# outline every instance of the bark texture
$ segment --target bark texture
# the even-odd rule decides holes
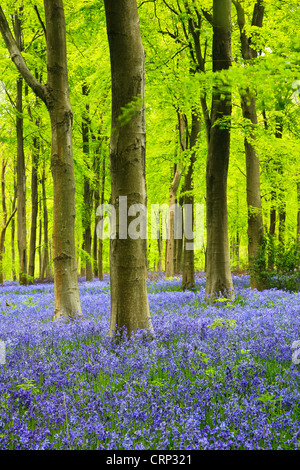
[[[207,209],[207,265],[206,296],[211,299],[220,294],[233,298],[234,294],[229,258],[227,202],[227,181],[230,147],[230,130],[229,121],[231,114],[231,91],[223,87],[214,87],[212,99],[211,125],[208,149],[206,181]],[[229,68],[231,64],[231,0],[214,0],[213,5],[213,71],[215,72]]]
[[[141,238],[133,239],[126,233],[132,218],[120,213],[120,196],[126,196],[128,206],[138,203],[146,207],[145,160],[144,78],[144,65],[145,55],[141,38],[138,13],[136,0],[105,0],[105,6],[111,65],[112,87],[112,127],[110,145],[111,185],[112,203],[116,210],[116,238],[111,241],[110,263],[111,267],[111,312],[110,333],[112,337],[117,330],[124,328],[125,333],[129,336],[138,329],[144,329],[153,330],[150,317],[146,281],[147,277],[146,262],[146,240]],[[119,222],[119,215],[127,220],[121,228]],[[123,113],[122,109],[127,108]]]
[[[23,79],[21,75],[19,75],[17,81],[17,88],[16,109],[17,113],[16,120],[17,148],[17,231],[17,237],[19,256],[19,280],[20,284],[27,284],[28,280],[27,273],[27,247],[26,224],[26,187],[25,166],[25,162],[23,140]],[[22,11],[22,6],[14,16],[14,23],[13,21],[16,42],[21,52],[23,48],[22,43],[22,23],[21,19]]]
[[[194,204],[193,185],[193,176],[194,166],[196,158],[196,153],[193,149],[197,141],[200,131],[200,118],[196,113],[192,113],[192,124],[190,140],[190,148],[192,151],[188,168],[188,170],[185,176],[184,191],[185,192],[184,199],[184,207],[188,204],[193,208]],[[182,285],[182,289],[190,289],[195,287],[194,257],[194,250],[187,249],[187,244],[192,242],[186,237],[186,233],[184,233],[184,257],[183,262]],[[193,221],[194,223],[194,215],[193,217]],[[192,222],[192,226],[195,224]]]
[[[256,98],[253,92],[248,88],[241,95],[241,104],[243,116],[246,124],[246,134],[244,142],[246,161],[246,175],[248,218],[248,256],[250,272],[250,287],[262,290],[265,286],[264,278],[254,269],[255,261],[262,247],[264,234],[260,186],[260,175],[259,158],[256,151],[255,146],[256,135],[255,130],[257,123]],[[245,27],[245,15],[244,10],[239,1],[233,1],[236,7],[240,32],[242,56],[246,64],[257,58],[257,51],[251,46],[251,37],[246,36]],[[258,0],[254,7],[252,21],[252,26],[261,27],[263,22],[264,8],[261,1]]]
[[[47,86],[49,91],[47,105],[49,111],[51,123],[51,166],[54,188],[53,229],[53,254],[55,298],[55,321],[63,317],[67,320],[81,316],[81,311],[75,254],[75,236],[74,232],[75,214],[75,184],[72,147],[72,126],[73,116],[70,101],[67,68],[66,45],[66,35],[63,5],[61,0],[44,0],[47,37],[47,67],[48,79]]]
[[[75,185],[72,146],[72,111],[70,103],[68,82],[66,48],[66,33],[64,11],[62,0],[44,0],[46,27],[47,51],[47,85],[43,85],[30,71],[12,34],[3,11],[0,5],[0,31],[8,49],[12,60],[22,76],[35,93],[46,105],[49,112],[51,124],[51,164],[54,191],[53,246],[55,304],[54,320],[63,319],[67,321],[76,318],[82,318],[75,256],[75,240],[74,233],[75,211]]]

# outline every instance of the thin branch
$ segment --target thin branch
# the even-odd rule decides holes
[[[139,4],[137,8],[139,9],[143,4],[148,3],[155,3],[156,0],[145,0],[140,4]]]
[[[180,14],[165,1],[167,0],[163,0],[163,2],[167,7],[171,11],[176,15],[178,16]]]
[[[32,88],[36,95],[40,97],[45,104],[47,100],[47,88],[38,81],[31,72],[28,67],[12,34],[6,18],[0,4],[0,31],[10,55],[11,58],[18,70],[30,87]]]
[[[8,226],[15,214],[17,210],[17,208],[16,206],[12,213],[9,217],[5,225],[5,230],[6,230]]]
[[[207,11],[203,9],[202,10],[203,15],[208,22],[212,25],[213,25],[213,18],[212,14],[211,14]]]
[[[45,25],[42,19],[38,10],[37,5],[34,5],[34,9],[37,15],[39,21],[42,27],[44,34],[46,40],[47,38],[47,34]]]
[[[10,94],[7,90],[5,86],[5,92],[13,108],[16,108],[16,104],[13,100]]]
[[[24,50],[25,53],[30,47],[34,41],[40,37],[44,36],[41,33],[40,35],[38,31],[37,31],[28,45]]]

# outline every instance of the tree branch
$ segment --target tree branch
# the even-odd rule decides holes
[[[171,11],[176,15],[178,15],[178,12],[169,5],[166,1],[167,0],[163,0],[163,2],[167,7]]]
[[[232,0],[232,2],[235,6],[237,13],[238,24],[240,31],[241,34],[243,30],[245,25],[245,19],[244,10],[238,0]]]
[[[47,34],[45,25],[40,15],[38,10],[37,5],[34,5],[34,9],[37,15],[39,21],[42,27],[45,37],[46,40],[47,38]]]
[[[213,25],[213,18],[212,14],[211,14],[207,11],[203,9],[202,10],[203,15],[208,22],[212,25]]]
[[[1,6],[0,7],[0,31],[9,52],[12,60],[20,73],[28,84],[32,89],[37,96],[39,96],[46,104],[47,98],[47,88],[38,81],[31,72],[28,67],[24,59],[16,42],[11,33],[8,23]]]
[[[15,207],[15,208],[9,217],[6,223],[5,228],[6,230],[8,226],[15,214],[17,210],[17,207]]]

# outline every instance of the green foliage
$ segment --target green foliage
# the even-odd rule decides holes
[[[267,288],[273,288],[282,289],[290,291],[300,291],[300,255],[299,244],[297,241],[293,240],[284,245],[273,237],[270,235],[264,238],[263,246],[254,261],[253,270],[253,274],[258,276],[264,280],[265,286]]]

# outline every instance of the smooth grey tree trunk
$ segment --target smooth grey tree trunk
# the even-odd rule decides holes
[[[85,174],[84,176],[84,202],[82,218],[83,230],[83,241],[84,249],[88,256],[86,257],[85,262],[85,273],[86,281],[93,281],[93,274],[91,258],[92,241],[91,226],[92,202],[92,192],[90,180]],[[90,126],[89,111],[89,106],[87,102],[82,116],[82,130],[83,152],[85,156],[85,163],[87,168],[89,169],[89,154],[90,150],[89,139],[89,130]],[[89,93],[88,87],[85,83],[82,87],[82,92],[83,96],[88,97]]]
[[[111,241],[110,261],[111,289],[111,310],[110,335],[114,336],[115,332],[124,328],[126,335],[130,336],[138,329],[153,330],[149,309],[146,280],[147,280],[146,257],[147,252],[146,239],[141,238],[133,239],[128,234],[128,226],[134,218],[122,213],[126,220],[123,225],[119,223],[119,205],[121,196],[126,197],[128,208],[134,204],[140,204],[145,207],[147,203],[146,194],[145,171],[145,151],[146,141],[144,109],[144,74],[145,54],[142,43],[136,0],[104,0],[105,7],[111,64],[112,88],[112,115],[110,149],[111,181],[111,192],[112,204],[116,210],[116,238]],[[127,115],[122,114],[122,109],[128,107]]]
[[[201,122],[199,116],[194,111],[192,114],[192,124],[190,140],[189,146],[192,152],[190,158],[188,170],[185,176],[184,191],[185,191],[184,200],[184,206],[188,205],[188,204],[192,206],[193,221],[192,225],[194,225],[194,201],[193,188],[194,166],[196,159],[196,153],[194,148],[200,133],[200,124]],[[184,234],[184,255],[183,262],[182,285],[182,289],[191,289],[195,287],[195,279],[194,256],[194,249],[187,249],[187,243],[191,243],[193,241],[187,239],[186,234]]]
[[[75,210],[75,184],[72,148],[72,123],[73,117],[69,95],[66,49],[66,33],[64,11],[62,0],[44,0],[46,27],[47,51],[47,85],[42,85],[30,71],[11,32],[3,11],[0,5],[0,30],[11,57],[21,75],[36,94],[46,105],[49,112],[51,124],[51,167],[53,178],[54,197],[53,220],[53,252],[54,274],[55,308],[54,320],[82,318],[75,256],[75,238],[74,234]]]
[[[256,95],[247,88],[241,95],[241,102],[242,112],[246,125],[246,134],[244,142],[246,161],[246,175],[248,218],[248,260],[250,271],[250,286],[259,290],[265,289],[265,282],[263,273],[258,272],[255,268],[256,259],[262,248],[264,234],[260,185],[260,173],[259,158],[255,149],[257,119],[256,102]],[[245,13],[240,1],[233,1],[237,11],[240,33],[242,57],[247,64],[257,58],[257,51],[252,47],[251,38],[245,33]],[[258,0],[254,6],[252,21],[252,26],[262,27],[264,8],[261,1]]]
[[[231,92],[220,86],[213,89],[212,101],[211,126],[208,150],[206,179],[207,233],[207,264],[206,297],[212,299],[220,294],[230,298],[234,298],[234,291],[229,259],[228,225],[227,206],[227,181],[230,147],[230,125],[229,120],[231,116]],[[231,63],[231,0],[214,0],[213,5],[213,72],[229,69]],[[225,126],[218,120],[225,121]]]

